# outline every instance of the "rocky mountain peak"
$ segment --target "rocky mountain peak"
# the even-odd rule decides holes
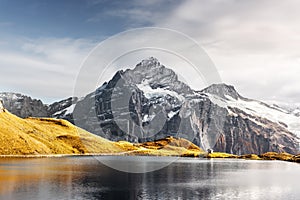
[[[48,116],[47,113],[47,106],[43,104],[44,103],[40,100],[31,98],[30,96],[23,95],[18,93],[4,92],[0,94],[0,100],[2,100],[2,102],[5,108],[10,112],[22,118],[25,118],[33,116],[40,117],[44,117]]]
[[[201,91],[202,92],[211,94],[216,95],[222,98],[227,99],[230,97],[237,100],[237,99],[242,98],[243,98],[235,89],[232,85],[228,85],[224,83],[219,83],[221,84],[213,84],[206,88]]]
[[[139,63],[137,64],[135,69],[138,70],[136,69],[143,68],[155,68],[164,66],[162,65],[161,65],[157,58],[151,57],[148,58],[143,60]]]
[[[136,65],[134,69],[129,69],[124,72],[121,72],[121,76],[129,82],[138,86],[140,85],[143,86],[147,85],[151,87],[151,89],[155,89],[160,88],[166,89],[180,93],[191,93],[192,89],[187,85],[179,80],[177,75],[172,69],[168,68],[163,65],[154,57],[150,57],[150,58],[142,60],[141,62]]]
[[[123,74],[123,76],[132,80],[135,84],[139,84],[146,80],[150,81],[154,81],[154,79],[157,81],[156,79],[162,79],[168,77],[168,80],[178,81],[178,78],[174,71],[168,68],[167,68],[159,62],[156,58],[152,57],[150,57],[150,58],[142,60],[141,62],[136,65],[134,69],[130,69],[126,70]]]

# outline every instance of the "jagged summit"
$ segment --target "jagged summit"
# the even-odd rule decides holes
[[[158,61],[159,60],[153,57],[150,57],[150,58],[142,60],[141,62],[136,65],[134,69],[129,69],[124,72],[123,75],[133,81],[134,83],[139,84],[143,82],[149,82],[158,81],[162,79],[168,79],[163,81],[175,82],[173,81],[178,81],[178,77],[174,71],[168,68],[167,68]]]
[[[24,97],[25,95],[19,93],[7,92],[0,92],[0,100],[1,98],[4,102],[6,98],[9,99],[16,99]]]
[[[4,108],[8,111],[22,118],[33,117],[47,117],[64,118],[71,121],[69,117],[70,112],[72,112],[76,102],[77,102],[78,98],[74,97],[75,98],[70,98],[48,105],[43,103],[42,101],[23,94],[10,92],[0,92],[0,99]]]
[[[43,104],[43,102],[42,101],[38,99],[34,99],[29,96],[23,95],[23,94],[7,92],[2,92],[4,93],[0,93],[0,100],[2,100],[2,102],[5,108],[10,112],[22,118],[31,117],[31,116],[42,117],[46,117],[48,116],[47,109],[47,105]]]
[[[171,69],[166,67],[160,63],[157,58],[152,57],[143,60],[139,63],[132,69],[128,69],[124,71],[118,71],[113,78],[113,82],[117,81],[121,78],[134,85],[141,88],[149,87],[154,90],[159,88],[177,92],[180,93],[192,93],[192,89],[187,85],[179,80],[177,74]]]
[[[235,99],[244,98],[235,90],[234,86],[225,84],[226,83],[222,83],[218,84],[213,84],[206,88],[201,91],[202,92],[211,94],[216,95],[222,98],[227,99],[230,97]]]
[[[137,70],[141,68],[151,68],[164,67],[158,60],[158,59],[154,57],[150,57],[146,59],[144,59],[139,63],[136,65],[135,70]]]

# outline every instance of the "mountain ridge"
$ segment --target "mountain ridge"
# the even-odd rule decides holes
[[[207,87],[202,90],[199,91],[202,93],[208,93],[216,95],[225,99],[228,99],[228,96],[233,98],[236,99],[246,99],[246,98],[241,96],[232,85],[228,85],[224,83],[220,83],[218,84],[213,84]]]
[[[232,86],[224,84],[214,84],[200,91],[194,91],[187,85],[178,80],[178,77],[173,70],[167,68],[154,58],[149,58],[138,63],[135,68],[116,72],[112,79],[82,99],[70,102],[70,97],[67,106],[63,106],[64,100],[58,103],[60,109],[55,117],[63,118],[68,109],[70,115],[68,120],[88,131],[114,141],[125,140],[132,142],[146,142],[164,138],[168,136],[180,136],[191,141],[203,149],[211,148],[215,150],[229,153],[240,154],[254,153],[259,154],[271,151],[296,154],[299,150],[299,129],[298,117],[284,112],[279,109],[265,103],[243,97]],[[161,125],[160,130],[156,133],[155,123],[165,120],[165,124]],[[119,107],[116,111],[114,107]],[[162,118],[158,117],[162,113]],[[124,94],[127,99],[124,100]]]

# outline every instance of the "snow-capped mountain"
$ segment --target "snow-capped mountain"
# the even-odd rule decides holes
[[[233,98],[227,94],[223,98],[218,95],[207,93],[211,101],[217,104],[222,107],[225,107],[230,113],[230,115],[234,115],[239,114],[234,112],[234,108],[240,109],[247,114],[249,119],[254,120],[257,124],[259,121],[254,117],[258,116],[262,118],[266,119],[281,125],[285,127],[289,132],[296,134],[299,138],[300,134],[300,118],[292,111],[288,111],[282,108],[277,106],[271,105],[258,101],[244,98],[240,96],[239,98]],[[233,86],[228,86],[231,87]]]
[[[39,100],[32,99],[23,95],[8,93],[0,94],[6,108],[21,117],[34,116],[41,116],[63,118],[93,133],[112,140],[125,140],[133,142],[141,142],[173,136],[185,138],[204,149],[211,148],[217,151],[239,154],[255,153],[259,154],[270,151],[278,152],[299,153],[300,119],[298,109],[288,110],[280,106],[265,103],[243,97],[231,86],[224,84],[214,84],[200,91],[195,91],[179,80],[175,72],[165,67],[156,58],[149,58],[137,64],[135,68],[117,72],[111,80],[105,83],[95,91],[80,100],[76,98],[69,98],[46,106]]]
[[[40,100],[31,98],[32,97],[16,93],[4,92],[0,94],[0,100],[2,100],[5,108],[14,114],[22,118],[33,117],[50,117],[61,118],[66,119],[72,121],[72,113],[78,99],[79,98],[73,97],[75,98],[69,98],[49,105],[45,104]]]
[[[222,84],[214,84],[201,91],[194,91],[187,85],[179,80],[175,73],[161,64],[154,58],[149,58],[138,64],[135,68],[117,72],[109,82],[104,84],[94,92],[86,96],[83,100],[78,102],[74,110],[74,120],[77,125],[89,131],[112,140],[127,140],[133,142],[140,142],[163,138],[171,135],[188,139],[202,148],[212,148],[218,151],[238,154],[255,153],[263,153],[268,151],[298,153],[299,147],[299,137],[295,136],[299,133],[299,117],[286,113],[279,109],[258,101],[245,98],[236,92],[233,86]]]
[[[47,106],[43,104],[41,100],[33,99],[31,97],[16,93],[12,93],[4,92],[0,94],[0,100],[2,100],[5,108],[14,114],[20,117],[24,118],[33,116],[38,117],[47,117],[48,115],[47,110]]]

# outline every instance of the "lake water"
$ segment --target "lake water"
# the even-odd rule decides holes
[[[300,199],[300,186],[299,182],[300,174],[300,164],[294,163],[275,161],[215,160],[211,160],[192,158],[182,158],[162,169],[152,172],[140,174],[134,174],[121,172],[110,168],[102,164],[93,157],[65,157],[61,158],[44,158],[24,159],[0,158],[0,199],[10,200],[29,199],[114,199],[118,200],[133,199],[244,199],[250,200],[253,199]],[[136,157],[142,163],[143,157]],[[110,159],[118,160],[118,156]],[[146,163],[151,166],[151,161]],[[136,159],[131,157],[129,160]],[[101,160],[102,156],[97,158]],[[150,159],[158,159],[154,157]]]

